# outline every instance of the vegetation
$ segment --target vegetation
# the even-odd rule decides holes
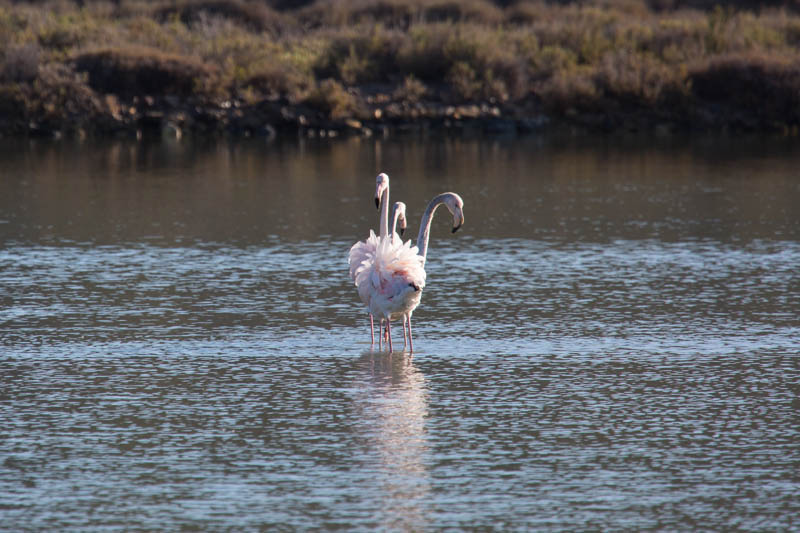
[[[486,0],[321,0],[302,2],[243,0],[85,1],[52,0],[22,2],[0,1],[0,133],[125,133],[166,126],[198,130],[266,134],[287,130],[363,131],[394,124],[455,127],[469,122],[488,129],[519,130],[557,122],[603,130],[694,129],[797,132],[800,121],[800,19],[798,1],[727,2],[725,8],[703,0],[490,1]]]

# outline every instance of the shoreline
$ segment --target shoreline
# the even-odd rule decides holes
[[[565,113],[557,115],[533,106],[504,105],[493,102],[460,103],[418,102],[412,105],[396,104],[364,106],[370,113],[332,118],[323,110],[301,105],[293,105],[284,99],[268,100],[252,104],[236,101],[194,103],[173,98],[137,98],[122,103],[106,94],[107,112],[80,115],[28,117],[12,120],[0,117],[0,138],[27,137],[52,138],[180,138],[184,135],[239,138],[327,137],[389,135],[432,132],[494,136],[510,136],[554,133],[568,131],[574,134],[605,135],[646,134],[666,137],[685,134],[723,134],[746,135],[759,134],[798,137],[798,125],[751,113],[722,110],[713,103],[681,113],[662,110],[643,110],[639,112],[581,112],[569,107]]]

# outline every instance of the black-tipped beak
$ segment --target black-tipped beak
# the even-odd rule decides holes
[[[456,233],[461,226],[461,224],[459,224],[459,225],[452,228],[452,233]]]
[[[400,228],[399,231],[399,235],[402,237],[404,235],[405,229],[406,228]]]
[[[409,283],[409,286],[413,288],[415,292],[418,292],[420,289],[420,287],[416,285],[416,284],[412,282],[413,283]]]
[[[380,200],[377,196],[375,199],[375,202],[376,208],[380,209]]]

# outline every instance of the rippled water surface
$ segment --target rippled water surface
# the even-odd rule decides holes
[[[650,141],[355,139],[315,143],[214,142],[85,144],[3,141],[0,157],[0,531],[340,529],[353,530],[794,530],[800,520],[800,144],[782,140]],[[426,202],[436,193],[452,189],[464,197],[466,225],[454,236],[445,210],[434,220],[423,303],[414,315],[415,354],[403,352],[395,329],[395,353],[369,345],[368,319],[347,276],[347,250],[377,225],[373,177],[383,169],[392,177],[392,199],[408,203],[412,236]]]

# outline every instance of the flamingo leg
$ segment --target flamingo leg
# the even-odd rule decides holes
[[[371,314],[369,315],[370,321],[371,340],[371,344],[375,345],[374,344],[374,324],[373,315]]]
[[[389,351],[391,354],[393,350],[391,332],[390,322],[387,318],[386,324],[387,323],[388,342],[389,346]]]
[[[410,353],[413,353],[413,341],[412,336],[411,321],[411,317],[409,314],[408,319],[408,333],[410,349]]]
[[[403,329],[404,349],[405,349],[407,345],[407,323],[406,316],[404,316],[403,319]]]

